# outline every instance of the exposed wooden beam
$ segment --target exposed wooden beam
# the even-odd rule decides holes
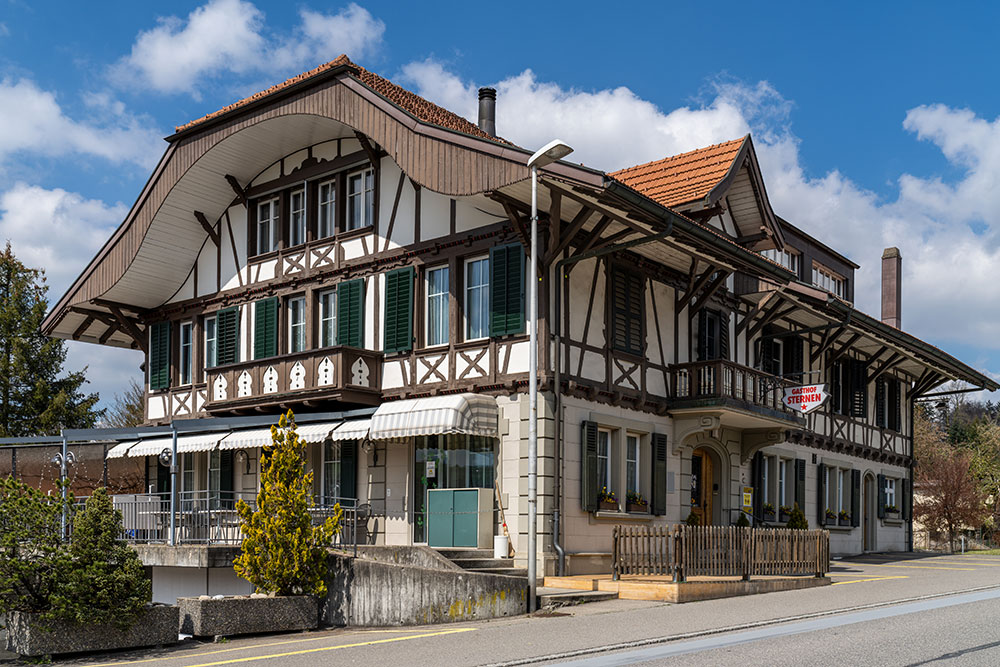
[[[87,315],[82,324],[73,332],[72,337],[73,340],[79,340],[81,336],[82,336],[95,320],[95,318],[91,315]]]
[[[735,335],[738,337],[769,302],[772,299],[781,297],[777,289],[765,295],[748,313],[741,321],[737,323]]]
[[[763,232],[743,236],[736,238],[736,243],[741,246],[750,243],[755,243],[762,240],[769,238],[769,235]]]
[[[689,280],[689,287],[684,293],[677,296],[675,302],[675,309],[678,315],[688,306],[690,299],[704,287],[718,269],[713,265],[709,265],[707,269],[694,281]],[[693,278],[695,274],[693,269],[691,276]]]
[[[771,307],[767,309],[759,320],[751,326],[747,334],[747,339],[752,339],[763,327],[777,319],[778,312],[784,302],[784,299],[778,299]]]
[[[726,281],[730,274],[726,271],[720,269],[717,276],[698,298],[694,305],[691,308],[691,313],[695,313],[699,311]]]
[[[550,190],[550,198],[549,219],[550,223],[549,230],[549,248],[556,248],[561,242],[562,233],[561,224],[561,194]],[[553,257],[558,253],[550,251],[549,255]],[[548,260],[544,263],[548,264]]]
[[[364,150],[368,156],[373,166],[377,165],[379,160],[379,156],[378,152],[367,136],[355,130],[355,135]]]
[[[834,351],[827,363],[828,367],[840,359],[856,342],[861,337],[861,333],[856,333],[838,350]]]
[[[246,206],[248,202],[248,199],[246,190],[235,177],[229,174],[225,174],[225,178],[235,193],[240,203]]]
[[[68,310],[75,313],[93,317],[96,320],[109,325],[117,324],[115,318],[108,312],[94,310],[78,306],[71,306]]]
[[[622,224],[633,228],[642,233],[649,233],[651,230],[644,229],[632,221],[628,219],[626,215],[620,212],[614,210],[598,202],[594,202],[581,195],[577,194],[573,189],[552,181],[545,181],[546,185],[552,190],[556,190],[562,193],[566,197],[613,219]]]
[[[818,346],[814,349],[810,355],[810,363],[815,363],[836,341],[843,332],[847,330],[847,325],[843,324],[834,331],[826,333]]]
[[[133,320],[126,317],[121,310],[114,306],[107,306],[122,328],[135,342],[143,352],[147,352],[147,347],[144,334],[138,328]]]
[[[146,316],[151,310],[134,305],[100,298],[91,299],[92,304],[108,308],[115,307],[124,312],[130,312],[140,316]]]
[[[194,216],[218,248],[220,244],[220,238],[219,234],[209,222],[203,212],[197,211],[194,211]]]
[[[99,340],[99,344],[104,345],[110,339],[112,335],[120,330],[120,327],[116,324],[108,325],[108,326],[105,332],[100,336]]]
[[[509,219],[519,236],[526,250],[530,249],[530,241],[522,216],[518,213],[511,203],[505,200],[500,201]]]
[[[900,363],[905,360],[905,356],[900,353],[896,353],[888,358],[879,369],[870,375],[867,381],[870,383],[875,381],[886,372]]]
[[[588,252],[593,249],[593,247],[600,238],[601,235],[613,220],[609,217],[605,216],[598,221],[585,242],[573,255],[574,256]]]
[[[531,212],[530,204],[525,203],[500,191],[492,191],[487,195],[496,202],[503,204],[507,204],[520,212],[526,217],[530,216]]]
[[[552,245],[550,250],[546,257],[546,264],[561,253],[568,247],[590,217],[593,213],[592,209],[583,207],[569,224],[565,230],[561,230],[557,236],[556,243]],[[553,224],[558,226],[558,218],[552,218]],[[559,193],[553,193],[553,197],[558,197]]]
[[[695,210],[682,211],[681,214],[698,221],[705,221],[725,211],[722,205],[717,203],[717,204],[707,208]]]

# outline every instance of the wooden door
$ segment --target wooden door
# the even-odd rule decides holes
[[[712,459],[708,451],[698,448],[692,454],[692,465],[691,472],[692,512],[700,517],[701,525],[712,525],[712,510],[713,470]]]

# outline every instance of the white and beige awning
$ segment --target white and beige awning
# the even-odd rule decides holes
[[[495,399],[491,396],[469,393],[424,398],[399,400],[380,405],[372,417],[370,436],[371,440],[383,440],[432,435],[461,434],[499,438],[499,410]]]
[[[106,452],[106,459],[118,458],[122,458],[126,456],[129,450],[140,441],[132,440],[119,443]]]
[[[177,436],[177,453],[192,453],[214,450],[219,442],[227,436],[227,431],[204,434],[186,434]],[[127,450],[127,457],[139,457],[159,455],[164,449],[171,450],[172,446],[172,437],[159,437],[140,441],[132,447]]]
[[[363,440],[369,436],[372,420],[369,418],[365,419],[350,420],[340,423],[329,435],[330,439],[336,442],[350,440]]]

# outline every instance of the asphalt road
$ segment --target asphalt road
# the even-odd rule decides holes
[[[683,657],[684,661],[705,664],[906,664],[964,650],[957,659],[962,664],[1000,664],[1000,655],[991,643],[1000,640],[1000,629],[992,629],[988,621],[1000,613],[1000,557],[972,556],[919,557],[909,554],[837,562],[832,572],[833,586],[679,605],[619,600],[587,604],[537,616],[450,625],[364,630],[334,630],[236,639],[220,644],[189,641],[168,649],[58,660],[66,665],[148,665],[156,667],[201,667],[248,664],[264,666],[314,667],[318,665],[412,666],[425,665],[477,665],[558,663],[597,657],[599,665],[638,650],[679,646],[688,639],[711,640]],[[924,604],[939,604],[957,592],[973,590],[997,597],[928,609],[904,607],[917,598]],[[665,653],[630,656],[624,664],[642,663],[677,660]],[[738,645],[718,641],[748,631],[758,631],[768,640],[744,636]],[[793,635],[781,630],[802,622],[828,622],[823,627],[796,626]],[[849,615],[861,612],[877,614],[859,621]],[[883,612],[902,609],[905,613],[894,617]]]

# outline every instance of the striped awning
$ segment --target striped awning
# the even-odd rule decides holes
[[[330,434],[330,439],[334,441],[357,440],[362,440],[368,437],[372,421],[369,417],[368,419],[349,420],[343,422],[334,429]]]
[[[177,436],[177,453],[190,453],[208,451],[215,449],[219,442],[227,436],[226,431],[203,434],[189,434]],[[139,457],[159,455],[164,449],[172,450],[172,437],[159,437],[140,441],[128,450],[127,457]]]
[[[297,425],[296,432],[300,439],[305,442],[311,444],[315,444],[320,443],[325,440],[332,430],[338,426],[339,422],[324,422],[320,423],[314,423],[301,425]]]
[[[499,438],[499,411],[495,398],[481,394],[465,393],[415,399],[408,399],[386,403],[379,406],[373,416],[370,434],[371,440],[382,440],[431,435],[460,434]]]
[[[219,450],[233,450],[237,449],[261,447],[271,444],[272,440],[270,427],[265,428],[257,428],[240,431],[236,431],[226,436],[219,444]]]
[[[108,459],[125,457],[130,448],[137,444],[140,441],[134,440],[119,443],[107,451],[106,458]]]

